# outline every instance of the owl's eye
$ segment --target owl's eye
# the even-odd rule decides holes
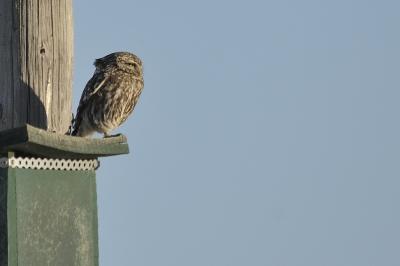
[[[127,63],[127,65],[132,66],[130,67],[135,67],[135,63]]]

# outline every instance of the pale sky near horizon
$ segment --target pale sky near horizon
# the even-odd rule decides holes
[[[97,175],[99,224],[100,265],[191,265],[276,265],[281,266],[398,265],[400,258],[400,139],[399,108],[400,89],[400,1],[311,1],[130,1],[116,0],[112,1],[74,1],[75,37],[74,113],[77,107],[82,90],[94,72],[93,61],[112,52],[127,51],[138,55],[144,63],[144,91],[133,114],[115,133],[124,133],[128,139],[131,154],[102,159]]]

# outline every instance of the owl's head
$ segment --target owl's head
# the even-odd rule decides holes
[[[126,52],[115,52],[104,57],[96,60],[95,61],[94,65],[101,68],[106,69],[117,69],[133,75],[138,77],[142,77],[142,62],[138,57],[133,54]]]

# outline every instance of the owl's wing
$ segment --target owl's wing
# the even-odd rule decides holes
[[[103,74],[105,73],[98,70],[97,68],[92,78],[89,80],[84,89],[78,106],[77,112],[77,116],[78,116],[80,112],[84,107],[91,96],[95,94],[108,79],[110,75]]]

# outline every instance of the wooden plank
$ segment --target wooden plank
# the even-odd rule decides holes
[[[8,248],[8,265],[13,266],[17,266],[18,264],[17,256],[18,252],[17,241],[17,199],[16,184],[16,180],[15,169],[8,167],[7,188],[7,232],[8,244],[7,242]],[[9,158],[15,155],[12,153],[8,153]]]
[[[16,183],[15,190],[16,198],[15,202],[16,210],[15,216],[16,222],[12,224],[16,227],[18,265],[36,266],[49,265],[98,265],[97,259],[98,255],[98,232],[97,215],[97,206],[96,197],[92,194],[95,188],[94,170],[88,171],[68,171],[50,170],[22,169],[14,168]]]
[[[0,168],[0,265],[16,265],[16,263],[9,263],[10,256],[15,258],[16,248],[16,232],[15,227],[8,225],[8,222],[11,222],[12,218],[7,215],[15,215],[15,206],[11,205],[15,202],[15,195],[13,198],[13,193],[15,194],[15,188],[13,180],[8,180],[11,174],[8,168]],[[4,154],[0,154],[1,157],[6,157],[9,155],[6,153]]]
[[[0,132],[0,152],[15,151],[17,156],[19,155],[53,158],[76,159],[88,159],[129,153],[129,149],[126,136],[124,135],[108,138],[98,139],[82,138],[58,134],[33,127],[29,125],[24,125],[24,126]]]
[[[13,63],[12,49],[13,45],[13,39],[12,41],[13,34],[12,29],[13,23],[12,8],[12,1],[0,1],[0,25],[2,25],[0,28],[0,96],[0,106],[1,110],[0,121],[0,128],[12,128],[12,119],[9,118],[8,114],[8,110],[12,108],[13,94],[12,88],[13,82],[12,76],[7,73],[6,69],[13,65],[12,71],[15,71],[14,67],[16,67]]]

